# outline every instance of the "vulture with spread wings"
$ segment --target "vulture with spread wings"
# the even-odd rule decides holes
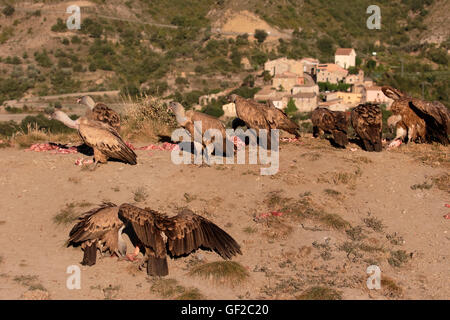
[[[391,106],[391,110],[394,115],[399,116],[393,125],[396,126],[396,139],[391,143],[395,143],[395,140],[402,140],[407,137],[408,142],[412,141],[429,143],[434,141],[446,145],[450,143],[449,135],[450,133],[450,110],[438,101],[430,102],[419,99],[413,98],[405,94],[394,88],[385,85],[382,90],[386,96],[394,100]]]
[[[123,140],[119,134],[114,128],[107,124],[99,121],[91,120],[85,117],[79,118],[75,121],[71,119],[63,111],[56,111],[52,114],[52,118],[61,121],[67,126],[78,130],[79,135],[85,144],[93,148],[95,161],[91,170],[95,169],[98,163],[106,163],[109,158],[116,159],[132,165],[137,164],[137,156],[134,152]]]
[[[126,225],[130,224],[141,244],[145,249],[145,254],[147,261],[147,271],[148,275],[157,276],[164,276],[168,274],[167,255],[176,256],[186,255],[199,248],[204,248],[216,251],[223,259],[230,259],[235,255],[242,254],[238,243],[227,233],[212,222],[207,219],[195,214],[190,209],[185,209],[176,216],[170,217],[148,208],[144,209],[139,208],[130,204],[122,204],[119,209],[119,217]]]

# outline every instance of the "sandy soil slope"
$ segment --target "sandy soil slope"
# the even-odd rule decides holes
[[[402,150],[377,153],[333,149],[326,140],[319,141],[306,137],[299,143],[282,144],[280,154],[280,172],[273,176],[259,176],[259,165],[215,165],[208,167],[172,164],[169,151],[137,151],[139,164],[133,167],[112,161],[92,172],[73,165],[79,154],[57,155],[7,148],[0,151],[0,299],[173,299],[195,287],[206,299],[294,299],[310,287],[319,286],[331,288],[341,293],[343,299],[446,299],[450,296],[449,269],[450,221],[442,217],[450,211],[444,204],[450,203],[448,180],[432,180],[448,172],[449,148],[429,146],[402,146]],[[169,276],[162,280],[148,278],[134,263],[103,257],[92,267],[80,266],[82,250],[64,247],[68,233],[73,224],[55,223],[56,215],[66,212],[79,214],[106,200],[117,203],[141,201],[137,205],[150,207],[173,214],[181,207],[188,207],[213,221],[230,233],[242,246],[243,255],[234,258],[250,272],[248,279],[234,286],[194,277],[188,274],[195,265],[222,260],[214,253],[200,250],[189,256],[169,261]],[[381,268],[383,281],[381,290],[368,290],[366,268],[373,263]],[[81,290],[66,289],[66,268],[78,264],[81,268]],[[278,210],[284,215],[256,219],[260,214]],[[428,151],[440,154],[436,159],[423,158]]]

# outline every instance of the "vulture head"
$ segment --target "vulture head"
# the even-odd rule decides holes
[[[175,114],[177,121],[180,125],[184,125],[182,124],[186,123],[187,119],[185,115],[185,110],[183,106],[179,103],[175,101],[173,101],[169,103],[169,109]]]
[[[403,98],[407,98],[407,95],[403,93],[397,89],[394,88],[389,86],[383,86],[382,88],[382,92],[389,98],[393,100],[399,100]]]
[[[51,115],[50,118],[61,122],[65,124],[68,127],[78,130],[79,128],[79,120],[74,121],[65,113],[63,111],[57,110],[58,111],[54,111]]]
[[[237,99],[238,95],[234,94],[230,94],[232,95],[228,96],[228,101],[231,103],[235,103],[236,99]]]
[[[93,109],[95,105],[95,103],[92,97],[88,96],[85,96],[78,98],[77,101],[78,104],[82,104],[89,107],[91,109]]]

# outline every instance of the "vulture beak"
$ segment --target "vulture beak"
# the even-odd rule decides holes
[[[81,104],[81,98],[78,98],[77,100],[77,104]]]

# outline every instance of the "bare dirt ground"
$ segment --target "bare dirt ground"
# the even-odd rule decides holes
[[[112,161],[92,172],[74,165],[80,154],[55,155],[12,148],[0,149],[0,248],[0,299],[172,299],[181,298],[232,299],[285,299],[308,298],[308,289],[320,286],[343,299],[446,299],[450,296],[449,267],[450,221],[442,217],[450,211],[444,205],[449,203],[449,147],[419,145],[403,146],[398,150],[379,153],[332,149],[327,141],[303,137],[301,143],[281,144],[279,172],[273,176],[260,176],[258,165],[215,165],[208,167],[172,164],[169,151],[137,151],[139,164],[133,167]],[[241,245],[243,254],[233,259],[247,270],[248,276],[237,282],[199,278],[189,273],[199,265],[222,260],[216,253],[199,250],[188,257],[169,260],[169,276],[162,279],[151,279],[133,263],[109,257],[100,258],[94,267],[81,266],[82,250],[64,246],[73,223],[64,218],[87,211],[103,201],[111,201],[117,204],[128,202],[174,214],[178,208],[187,207],[210,219],[231,234]],[[381,290],[368,290],[366,268],[371,265],[378,265],[383,273]],[[70,264],[81,267],[81,290],[71,290],[66,288],[67,268]],[[271,211],[282,212],[282,216],[256,217]]]

